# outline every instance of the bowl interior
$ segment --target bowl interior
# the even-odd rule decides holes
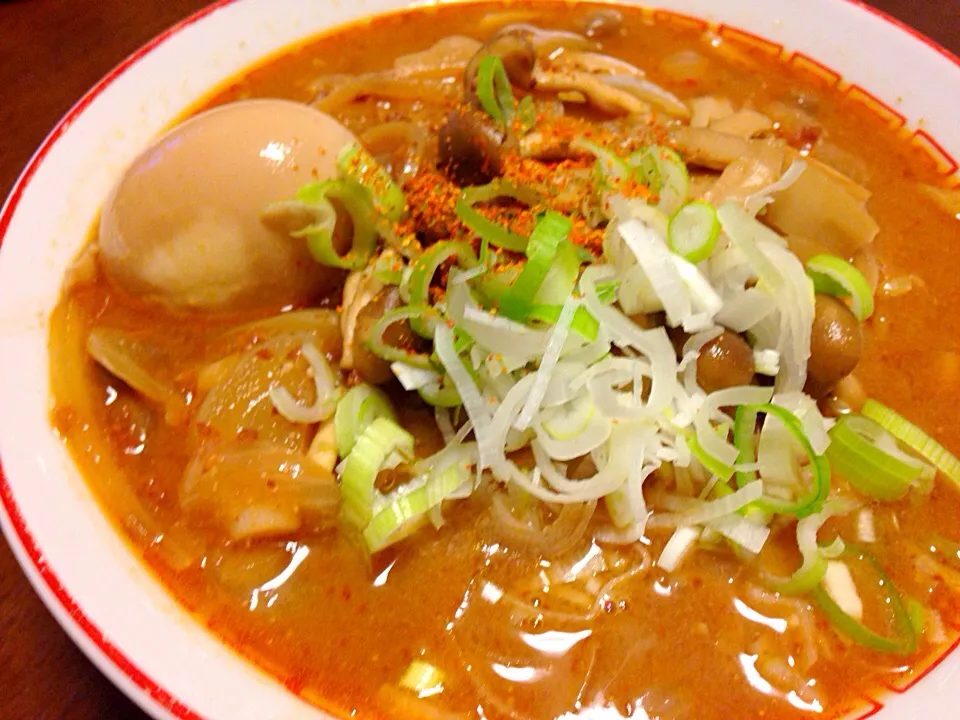
[[[98,84],[57,127],[28,166],[0,215],[0,436],[5,479],[0,484],[3,528],[34,587],[77,643],[111,679],[157,717],[269,718],[324,717],[215,640],[172,600],[121,539],[102,512],[49,425],[48,316],[57,298],[63,273],[80,248],[113,181],[151,139],[214,88],[261,59],[328,28],[372,14],[406,7],[405,0],[367,0],[304,3],[300,0],[229,0],[220,2],[153,41]],[[905,140],[924,148],[943,175],[955,182],[960,145],[955,98],[960,89],[960,68],[951,57],[845,0],[769,0],[763,4],[745,0],[667,0],[655,11],[678,22],[709,24],[728,39],[752,44],[804,72],[813,73],[882,116]],[[949,717],[958,694],[950,685],[960,667],[960,656],[951,656],[928,674],[916,692],[865,698],[863,713],[879,710],[879,718]]]

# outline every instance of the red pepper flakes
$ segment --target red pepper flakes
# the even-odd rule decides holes
[[[603,230],[592,226],[580,212],[585,203],[594,201],[592,183],[584,178],[582,194],[572,180],[590,173],[596,161],[591,154],[570,151],[570,144],[577,138],[587,139],[620,155],[624,155],[652,144],[668,145],[672,142],[666,129],[656,124],[646,125],[606,123],[601,125],[590,119],[571,115],[555,116],[541,112],[537,126],[532,132],[545,147],[557,149],[557,160],[541,160],[521,155],[518,148],[507,145],[502,150],[503,177],[515,185],[534,189],[544,196],[543,206],[530,208],[509,199],[479,204],[474,208],[484,217],[517,234],[528,235],[535,226],[537,213],[549,208],[570,215],[573,223],[570,240],[597,255],[602,255]],[[403,188],[409,208],[409,218],[397,225],[398,234],[416,235],[428,244],[447,239],[468,239],[477,251],[480,242],[456,216],[456,204],[463,190],[440,171],[424,168],[407,180]],[[624,195],[652,200],[656,198],[647,186],[635,181],[626,181],[619,190]],[[460,108],[461,113],[476,112],[469,108]]]

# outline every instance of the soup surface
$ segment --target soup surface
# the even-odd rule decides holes
[[[354,301],[344,294],[345,269],[327,273],[308,297],[266,285],[267,301],[218,304],[205,295],[188,308],[142,292],[116,270],[95,236],[66,281],[51,333],[56,426],[111,517],[179,600],[223,639],[309,701],[341,717],[518,718],[604,717],[713,719],[835,717],[867,708],[884,687],[904,687],[953,644],[960,623],[960,496],[943,473],[884,498],[851,486],[833,468],[832,513],[813,532],[814,556],[831,568],[795,593],[776,583],[800,567],[797,522],[820,513],[826,496],[796,512],[760,512],[765,541],[757,555],[687,514],[743,488],[713,467],[663,454],[642,485],[646,499],[639,539],[612,538],[610,502],[546,503],[488,473],[476,487],[396,525],[380,543],[344,514],[333,469],[346,474],[329,419],[290,421],[273,391],[278,381],[296,397],[320,401],[320,367],[329,362],[337,386],[380,383],[419,460],[442,450],[446,431],[472,438],[464,410],[435,409],[365,354],[341,333]],[[825,252],[852,261],[875,295],[875,310],[859,327],[857,361],[820,389],[806,383],[828,421],[873,397],[917,424],[947,448],[960,450],[954,400],[960,388],[959,243],[956,197],[939,189],[936,171],[876,116],[820,81],[748,47],[634,8],[585,4],[482,3],[412,10],[337,30],[265,63],[216,93],[205,108],[253,98],[281,98],[315,106],[336,118],[389,172],[406,197],[406,229],[424,250],[455,237],[481,247],[453,214],[461,186],[481,185],[500,174],[545,193],[553,210],[573,217],[572,242],[608,259],[610,220],[584,211],[577,183],[594,191],[605,160],[570,144],[578,136],[624,157],[652,144],[677,149],[690,168],[688,198],[749,203],[752,195],[720,192],[734,161],[709,144],[718,138],[781,152],[782,168],[752,191],[788,176],[791,162],[834,169],[857,204],[837,211],[850,225],[841,231],[785,218],[786,192],[759,215],[783,234],[801,261]],[[494,78],[494,106],[521,116],[505,133],[456,135],[450,115],[474,123],[464,106],[464,75],[477,72],[479,45],[498,37],[528,44],[497,53],[516,98],[511,104]],[[526,237],[543,219],[509,199],[484,213]],[[663,204],[666,173],[626,188],[608,167],[604,179],[625,198]],[[381,458],[374,493],[384,499],[418,473],[411,458],[392,468]],[[746,383],[762,391],[779,371],[761,372],[759,331],[752,331]],[[527,47],[535,49],[537,81],[531,106],[517,77]],[[337,197],[334,243],[358,229],[347,198]],[[446,256],[426,298],[448,298],[456,264]],[[373,291],[381,305],[353,319],[367,331],[390,308],[383,281]],[[652,401],[651,385],[632,374],[620,393]],[[607,458],[580,452],[593,468],[567,467],[571,478],[590,476]],[[655,330],[666,322],[649,308],[628,315]],[[446,163],[443,142],[467,143],[459,163]],[[810,482],[811,459],[793,445],[798,475]],[[670,554],[692,525],[698,535],[673,563]],[[524,470],[537,465],[528,448],[508,454]],[[678,349],[704,329],[669,330]],[[287,223],[301,206],[282,206],[272,219]],[[596,82],[605,72],[625,78],[620,86]],[[764,472],[738,455],[740,474]],[[513,135],[526,106],[533,125]],[[321,351],[319,365],[304,354],[307,344]],[[841,238],[859,233],[869,236],[850,247]],[[754,276],[738,288],[765,290]],[[562,65],[574,53],[587,68]],[[827,201],[798,215],[826,213]],[[294,275],[310,286],[310,267]]]

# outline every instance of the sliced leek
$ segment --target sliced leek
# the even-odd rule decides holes
[[[376,493],[375,482],[379,473],[390,466],[395,466],[403,459],[413,459],[414,437],[392,420],[385,417],[379,417],[371,422],[359,437],[344,462],[340,476],[342,497],[341,518],[345,523],[363,530],[373,517],[373,506]]]
[[[356,270],[365,268],[375,249],[377,237],[374,224],[374,207],[369,193],[358,183],[341,180],[331,180],[306,185],[298,191],[296,199],[312,208],[315,213],[314,222],[305,228],[291,233],[292,237],[305,238],[310,252],[316,261],[327,266]],[[345,254],[341,254],[335,244],[338,213],[332,201],[337,201],[350,217],[352,228],[352,236],[350,248]]]
[[[429,512],[463,484],[464,476],[459,467],[453,464],[435,475],[431,475],[421,484],[414,489],[406,492],[401,488],[372,519],[363,531],[363,537],[370,552],[376,552],[405,537],[404,529],[410,523],[424,518]]]
[[[375,209],[379,214],[389,220],[398,220],[406,213],[406,201],[401,189],[382,165],[364,148],[358,143],[351,143],[343,147],[336,160],[341,175],[361,185],[369,191],[373,198]]]
[[[903,496],[920,476],[924,466],[920,461],[902,454],[895,454],[881,447],[880,443],[885,435],[892,444],[892,440],[878,423],[866,417],[851,414],[840,417],[829,433],[831,442],[826,453],[832,468],[850,483],[861,494],[883,500],[894,500]]]
[[[825,254],[819,254],[809,259],[806,264],[807,274],[811,277],[818,292],[850,297],[851,310],[861,323],[874,313],[874,301],[872,289],[863,274],[850,263],[836,256]]]
[[[848,550],[847,558],[857,559],[866,564],[875,576],[875,581],[868,586],[881,594],[881,603],[890,611],[893,635],[881,635],[844,611],[822,586],[812,590],[812,596],[826,616],[837,629],[862,646],[878,651],[901,655],[909,655],[917,650],[917,637],[910,614],[905,607],[898,592],[875,558],[864,551]]]
[[[695,201],[682,206],[670,219],[667,232],[667,239],[670,250],[695,264],[708,259],[716,247],[721,228],[714,206],[702,201]]]
[[[334,415],[334,427],[338,457],[345,458],[353,448],[358,438],[370,423],[382,416],[395,421],[395,415],[389,400],[382,391],[364,382],[350,389],[339,402]]]
[[[899,440],[923,457],[956,484],[960,486],[960,461],[950,452],[918,427],[891,409],[873,399],[868,399],[864,404],[861,411],[864,416],[873,420]]]

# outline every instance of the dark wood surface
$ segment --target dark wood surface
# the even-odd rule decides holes
[[[6,196],[23,166],[57,120],[94,83],[124,57],[165,28],[207,4],[201,0],[0,0],[0,197]],[[0,540],[0,718],[95,720],[145,717],[84,658],[66,637],[32,591],[4,541]],[[920,30],[960,54],[960,4],[955,0],[873,0],[872,4]]]

